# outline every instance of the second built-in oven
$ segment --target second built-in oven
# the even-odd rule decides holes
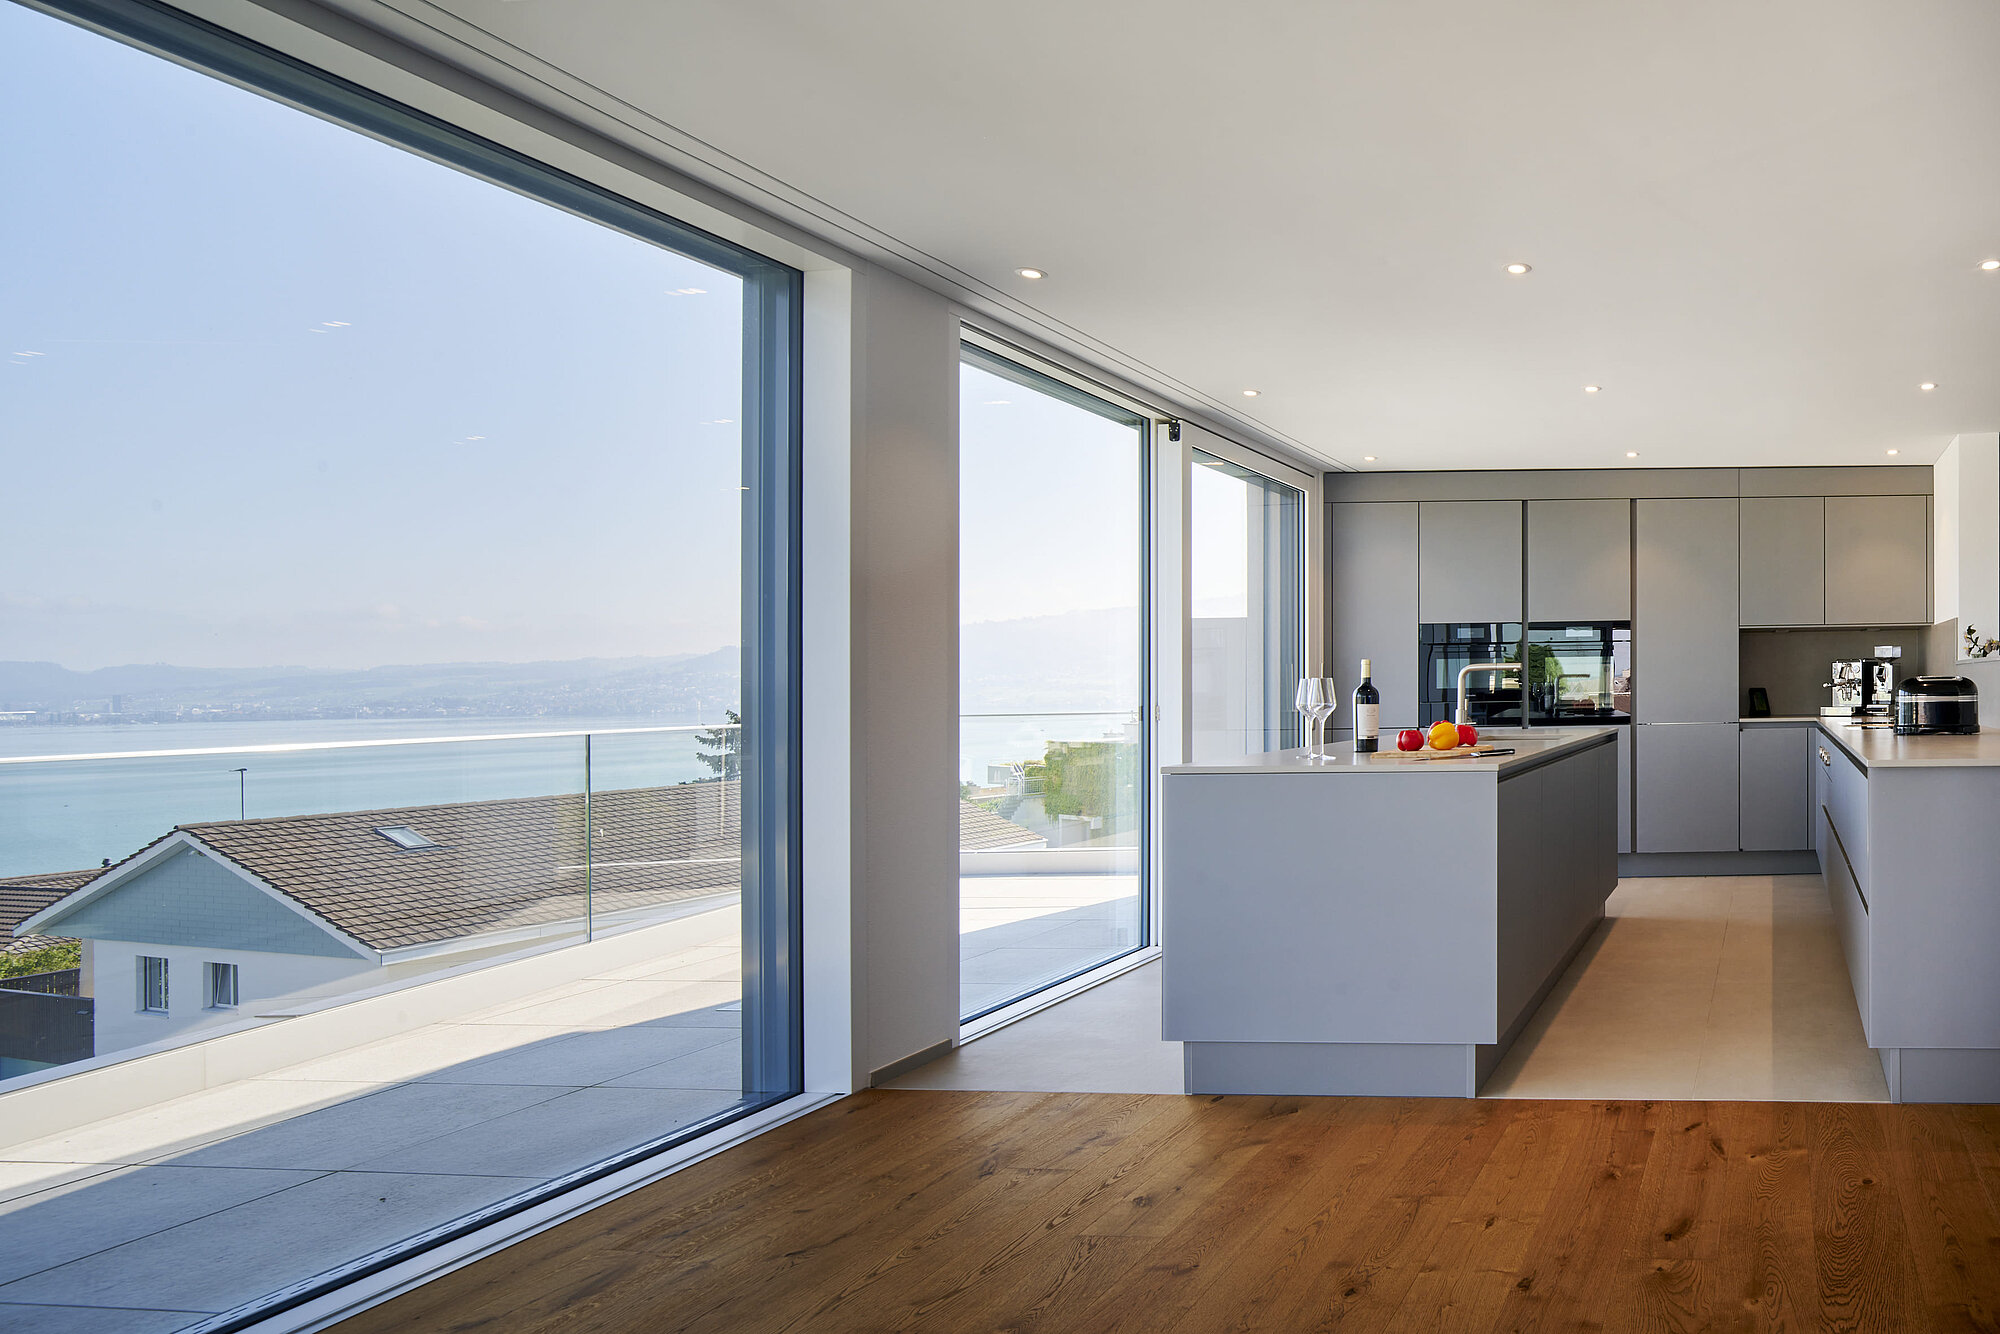
[[[1526,662],[1525,683],[1529,724],[1536,726],[1629,724],[1632,719],[1632,662],[1630,622],[1563,623],[1531,623],[1527,628],[1523,651]]]

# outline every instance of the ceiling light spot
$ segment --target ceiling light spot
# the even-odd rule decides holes
[[[1364,456],[1364,462],[1372,462],[1377,461],[1375,455]]]
[[[1253,398],[1260,396],[1261,391],[1253,388],[1247,388],[1242,391],[1243,396]]]
[[[1894,448],[1886,449],[1886,453],[1891,456],[1895,456],[1899,454],[1899,450]]]
[[[1638,451],[1627,451],[1624,456],[1630,459],[1635,459],[1639,457]]]
[[[1938,386],[1936,382],[1923,382],[1919,384],[1920,391],[1929,392],[1935,390]]]
[[[2000,268],[2000,259],[1994,259],[1990,258],[1980,263],[1979,268],[1985,271],[1992,271]]]
[[[1587,394],[1596,394],[1601,392],[1601,386],[1592,384],[1583,386],[1583,392]]]
[[[1505,271],[1512,275],[1524,275],[1532,271],[1532,266],[1525,263],[1516,262],[1505,265]]]
[[[1039,280],[1046,277],[1046,271],[1032,267],[1022,267],[1015,270],[1019,277],[1031,280]]]

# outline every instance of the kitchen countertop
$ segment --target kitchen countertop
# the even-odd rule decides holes
[[[1818,715],[1780,715],[1778,716],[1744,716],[1739,718],[1739,723],[1746,725],[1789,725],[1816,724],[1822,720]]]
[[[1564,728],[1558,736],[1546,730],[1524,735],[1513,729],[1497,729],[1483,735],[1480,743],[1515,749],[1512,755],[1417,761],[1393,749],[1394,734],[1384,736],[1389,749],[1370,754],[1355,755],[1349,742],[1330,744],[1326,760],[1307,760],[1301,748],[1262,753],[1203,763],[1162,766],[1165,775],[1287,774],[1314,775],[1408,772],[1487,772],[1505,774],[1537,766],[1563,754],[1580,751],[1616,735],[1617,727]]]
[[[1888,728],[1861,728],[1830,720],[1821,721],[1821,730],[1865,769],[1933,767],[2000,767],[2000,731],[1990,729],[1970,735],[1898,736]]]

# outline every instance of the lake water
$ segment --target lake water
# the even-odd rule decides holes
[[[0,728],[0,757],[113,754],[117,757],[0,764],[0,877],[77,869],[124,857],[180,824],[332,811],[361,810],[579,792],[585,787],[584,736],[531,736],[519,734],[597,730],[591,741],[591,784],[597,789],[666,785],[711,776],[699,762],[694,731],[631,732],[634,721],[472,720],[441,723],[410,720]],[[331,743],[337,747],[273,752],[250,749],[261,746]]]
[[[337,720],[297,722],[87,726],[0,726],[0,877],[79,869],[121,859],[181,824],[334,811],[366,810],[584,791],[584,737],[523,734],[591,732],[591,785],[598,790],[671,784],[707,777],[692,730],[633,732],[634,720],[453,719],[449,724],[420,720]],[[1120,716],[968,718],[961,723],[961,777],[983,783],[988,765],[1039,758],[1048,740],[1088,740],[1121,733]],[[107,756],[28,763],[5,762],[23,756]],[[271,752],[256,747],[302,744],[326,748]]]

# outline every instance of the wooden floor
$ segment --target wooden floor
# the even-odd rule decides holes
[[[1775,1103],[1459,1101],[877,1091],[846,1099],[346,1322],[343,1334],[439,1331],[1035,1331],[1406,1330],[1995,1330],[2000,1294],[2000,1108]]]

